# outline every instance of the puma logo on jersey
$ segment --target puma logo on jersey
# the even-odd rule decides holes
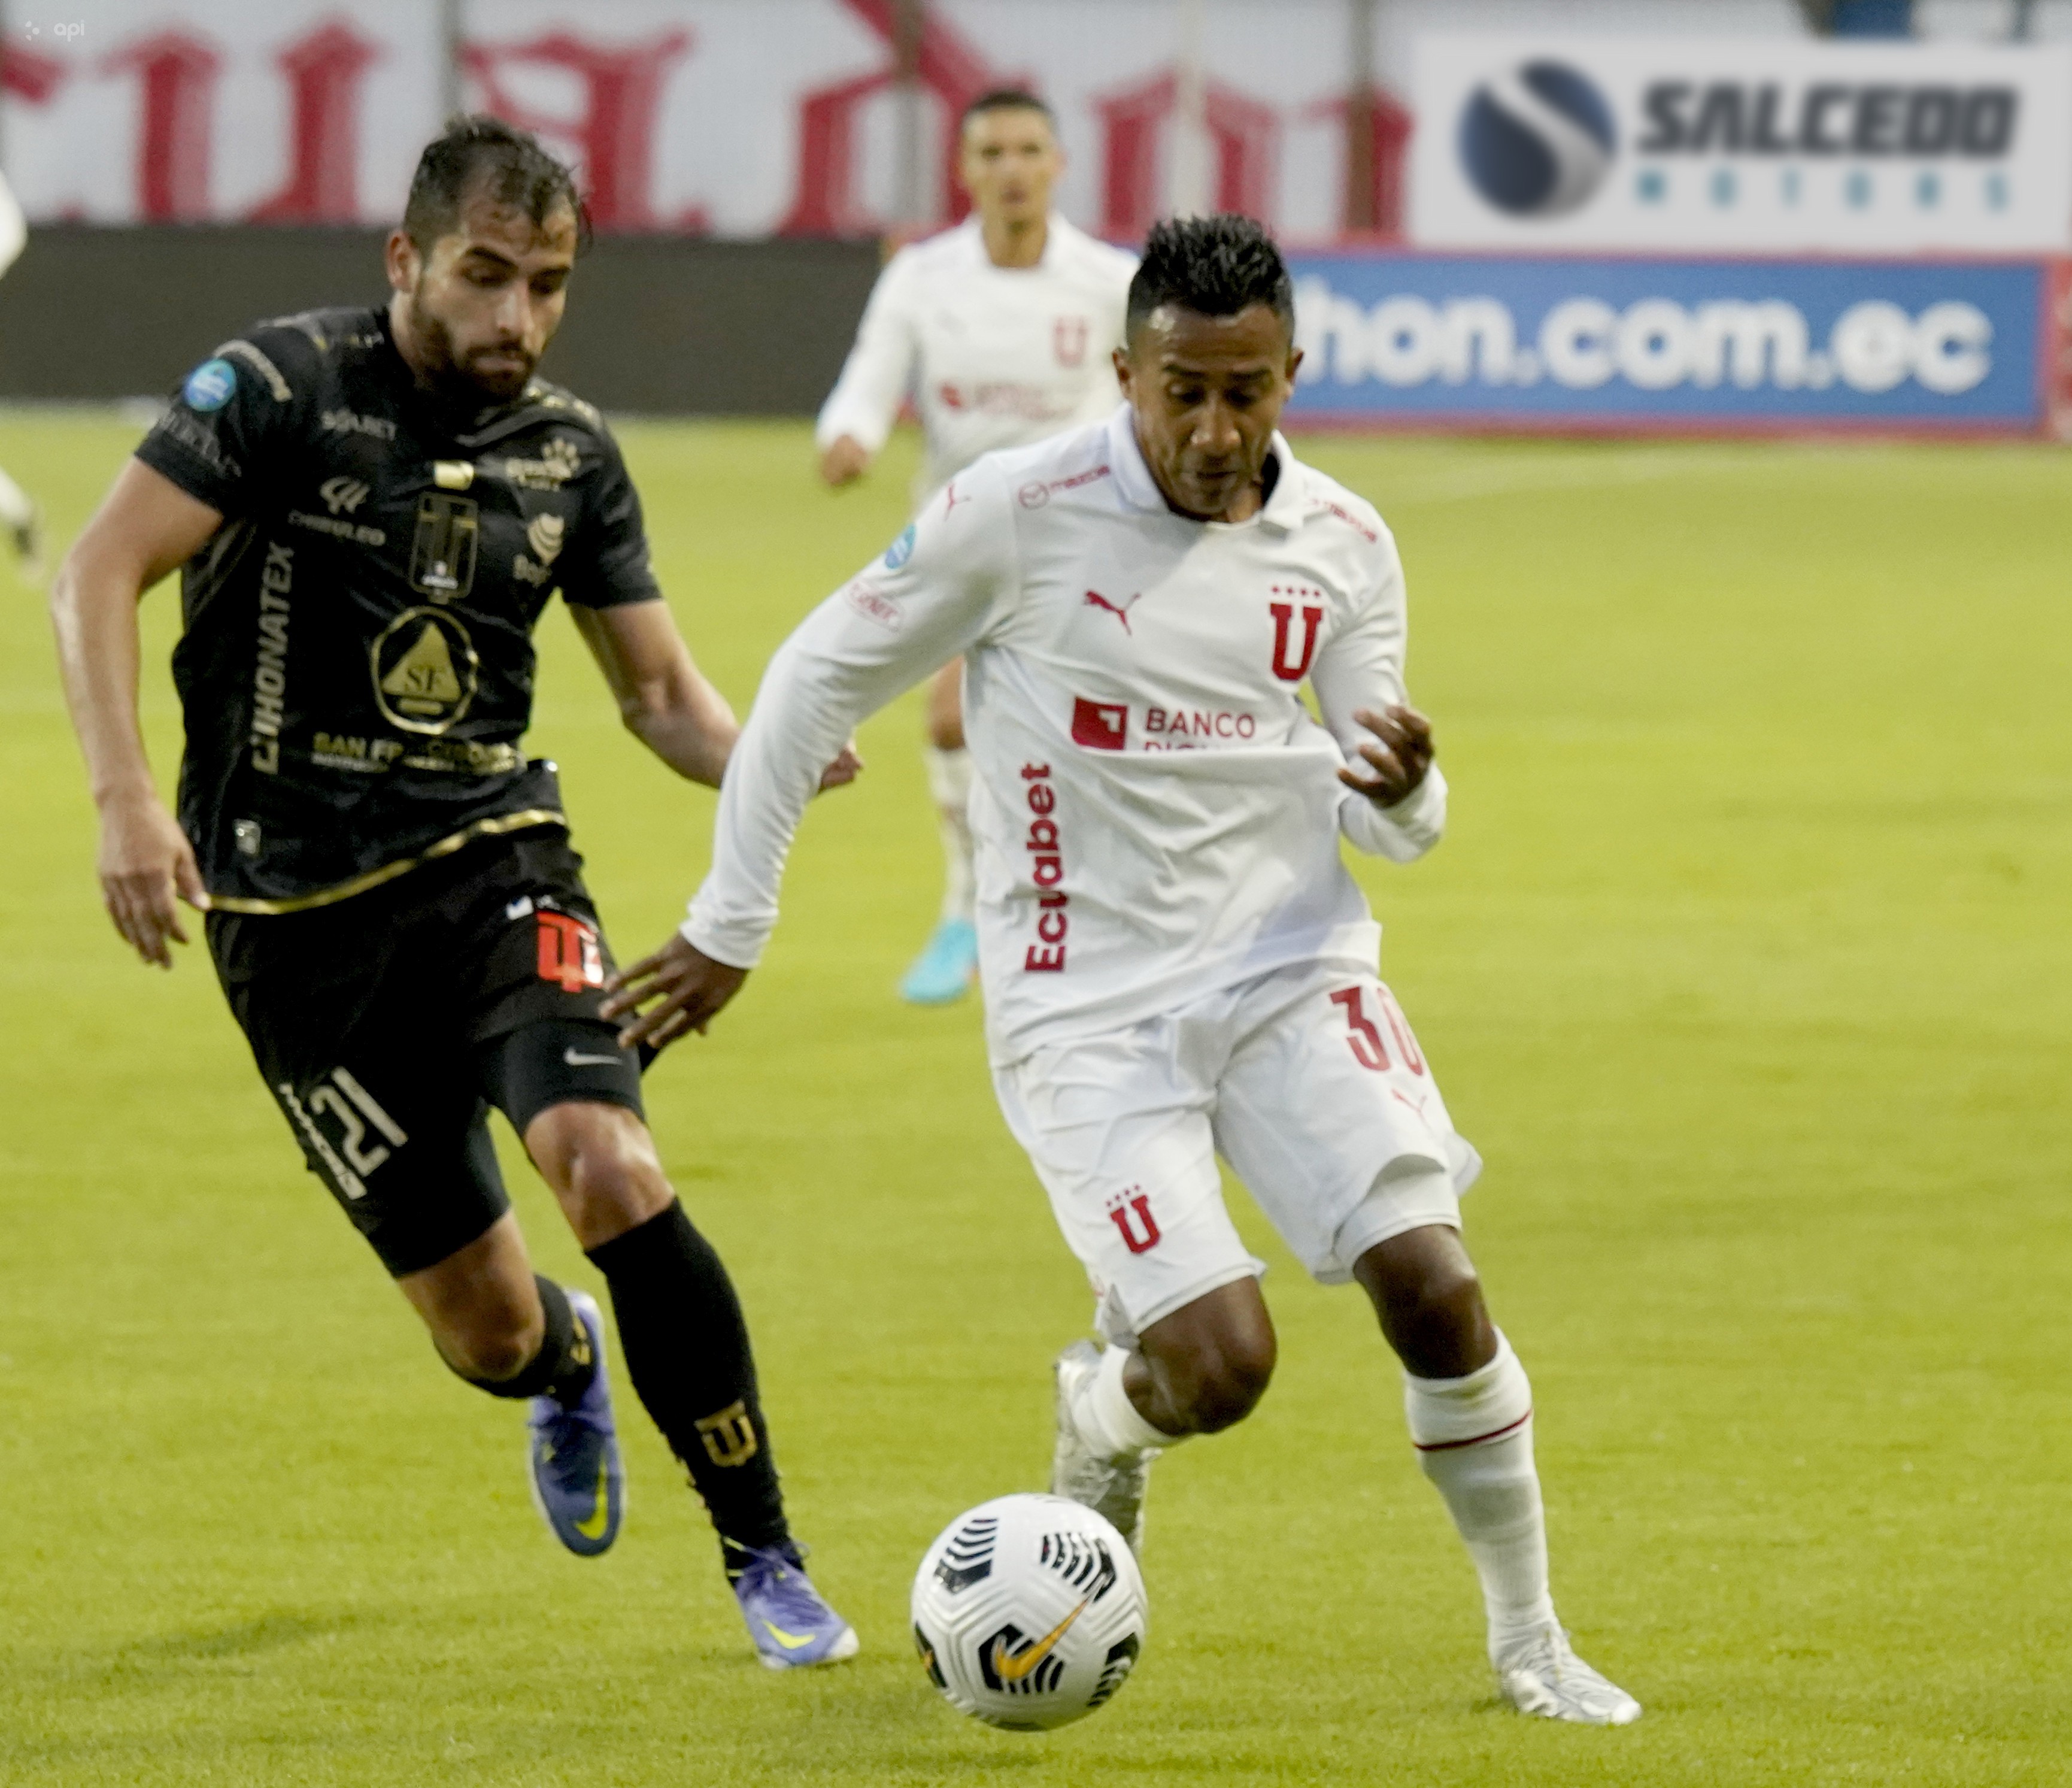
[[[1120,621],[1125,632],[1133,634],[1129,619],[1129,610],[1141,597],[1141,592],[1133,595],[1119,606],[1096,591],[1089,589],[1084,595],[1084,604],[1113,614]]]

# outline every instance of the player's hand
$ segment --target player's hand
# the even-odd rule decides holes
[[[1416,709],[1393,703],[1382,712],[1363,709],[1355,711],[1353,718],[1375,736],[1375,743],[1362,742],[1358,752],[1374,775],[1363,777],[1355,767],[1343,767],[1338,772],[1342,782],[1384,808],[1397,804],[1413,793],[1424,781],[1434,757],[1431,721]]]
[[[107,911],[118,931],[144,961],[169,970],[174,965],[169,942],[188,943],[176,903],[182,899],[197,910],[206,911],[210,904],[191,847],[177,822],[154,794],[111,800],[103,809],[97,870]]]
[[[859,478],[868,468],[870,458],[869,451],[852,436],[844,435],[831,444],[820,458],[820,472],[824,480],[830,488],[840,488]]]
[[[657,1051],[689,1032],[705,1032],[708,1024],[737,994],[749,972],[711,959],[677,933],[658,952],[616,974],[608,983],[600,1016],[609,1020],[623,1020],[618,1038],[620,1047],[631,1049],[644,1043]]]
[[[865,767],[853,738],[823,772],[818,787],[820,793],[847,785],[856,780]]]

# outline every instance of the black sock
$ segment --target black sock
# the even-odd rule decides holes
[[[629,1376],[643,1404],[687,1471],[722,1539],[754,1549],[783,1544],[789,1539],[779,1483],[760,1404],[746,1326],[732,1283],[714,1249],[695,1229],[678,1202],[664,1212],[588,1253],[609,1284]]]
[[[479,1379],[457,1372],[467,1382],[500,1398],[526,1399],[541,1395],[552,1395],[565,1407],[573,1407],[587,1389],[594,1376],[595,1362],[588,1333],[577,1319],[563,1289],[554,1281],[534,1275],[545,1316],[545,1331],[541,1347],[531,1362],[511,1378],[493,1381]]]

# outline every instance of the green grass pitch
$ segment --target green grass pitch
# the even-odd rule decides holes
[[[905,1009],[890,988],[931,917],[938,868],[909,698],[865,731],[869,777],[810,814],[772,958],[712,1037],[674,1050],[649,1082],[664,1159],[743,1286],[796,1524],[865,1650],[843,1669],[780,1679],[753,1663],[700,1511],[629,1397],[630,1519],[606,1560],[563,1555],[527,1506],[517,1414],[457,1385],[298,1159],[198,957],[164,977],[126,961],[97,904],[89,808],[57,695],[40,599],[0,572],[0,1020],[7,1110],[0,1149],[0,1780],[10,1784],[2037,1784],[2062,1780],[2071,1735],[2066,1189],[2072,1175],[2072,459],[2047,448],[1317,443],[1315,459],[1375,501],[1400,534],[1413,591],[1412,689],[1433,716],[1455,795],[1453,834],[1424,864],[1360,869],[1389,928],[1383,963],[1489,1171],[1466,1209],[1494,1306],[1535,1377],[1559,1602],[1584,1654],[1642,1697],[1645,1720],[1618,1733],[1528,1724],[1494,1700],[1470,1570],[1404,1443],[1396,1374],[1356,1293],[1309,1285],[1240,1200],[1283,1339],[1280,1378],[1256,1418],[1160,1465],[1148,1546],[1152,1638],[1137,1679],[1098,1718],[1050,1738],[997,1734],[955,1716],[925,1683],[906,1635],[910,1572],[950,1514],[1045,1473],[1050,1355],[1086,1319],[1084,1289],[991,1104],[976,1011]],[[840,498],[812,483],[802,426],[638,424],[623,431],[668,589],[694,649],[740,707],[788,626],[898,528],[911,449]],[[549,615],[534,747],[558,757],[594,885],[622,956],[652,948],[701,874],[712,810],[623,736],[563,614]],[[0,416],[0,460],[44,498],[61,548],[116,469],[135,431],[111,414]],[[147,725],[162,779],[175,764],[170,586],[147,604]],[[543,1268],[596,1282],[516,1152],[513,1190]]]

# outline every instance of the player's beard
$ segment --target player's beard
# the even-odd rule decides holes
[[[421,284],[411,295],[409,303],[409,325],[420,360],[420,376],[433,388],[454,402],[471,405],[508,402],[524,392],[538,360],[516,341],[485,344],[457,355],[451,331],[424,303]],[[483,371],[477,362],[491,352],[515,356],[519,363],[515,370]]]

